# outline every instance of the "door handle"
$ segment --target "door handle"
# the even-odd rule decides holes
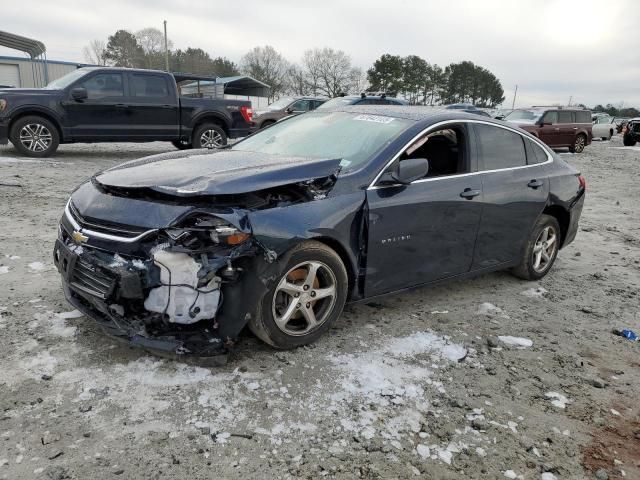
[[[577,127],[573,127],[573,130],[577,130],[578,128]]]
[[[535,179],[533,179],[526,185],[530,188],[536,189],[542,186],[543,186],[543,182],[539,180]]]
[[[557,131],[560,131],[560,128],[556,128],[553,130]]]
[[[170,109],[170,108],[174,108],[176,106],[172,105],[161,105],[161,108]]]
[[[460,197],[470,200],[475,197],[481,194],[481,190],[474,190],[470,188],[465,188],[463,192],[460,193]]]
[[[124,109],[128,108],[130,106],[126,104],[115,104],[115,108]]]

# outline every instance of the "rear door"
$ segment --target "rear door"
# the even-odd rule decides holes
[[[578,129],[575,122],[575,112],[560,110],[558,113],[558,126],[559,130],[558,135],[558,144],[566,146],[574,144],[574,140]]]
[[[546,165],[550,158],[544,149],[532,140],[502,126],[486,124],[474,124],[481,173],[483,196],[483,210],[476,245],[472,270],[478,270],[512,262],[517,260],[536,220],[545,207],[549,191],[549,184]]]
[[[130,98],[128,105],[131,136],[137,139],[174,140],[179,137],[179,106],[174,86],[169,83],[168,75],[133,72],[128,74]]]
[[[73,88],[83,88],[87,90],[88,98],[80,101],[76,101],[70,97],[64,104],[66,112],[66,124],[74,140],[84,140],[89,141],[129,139],[130,135],[130,119],[127,104],[128,100],[127,93],[126,75],[121,72],[98,71],[83,78],[68,89],[69,93]]]

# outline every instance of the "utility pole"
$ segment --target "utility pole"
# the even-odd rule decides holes
[[[514,95],[512,103],[512,110],[515,109],[515,105],[518,88],[518,85],[516,85],[515,88]]]
[[[571,106],[572,98],[572,94],[569,98],[568,106]]]
[[[168,21],[164,20],[164,39],[165,53],[165,57],[166,71],[169,72],[169,54],[168,49],[167,28],[167,22]]]

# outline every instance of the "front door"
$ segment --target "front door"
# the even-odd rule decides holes
[[[453,276],[470,271],[477,231],[481,216],[482,188],[480,176],[469,173],[475,170],[475,159],[470,157],[467,129],[463,124],[455,124],[434,132],[424,132],[430,138],[415,151],[410,147],[388,168],[395,169],[395,163],[407,158],[428,158],[431,170],[427,176],[408,185],[385,185],[378,183],[367,190],[368,216],[368,246],[366,262],[365,296],[372,296]]]
[[[74,140],[92,141],[126,139],[130,137],[130,113],[128,108],[126,83],[125,74],[102,71],[83,78],[69,89],[78,88],[83,88],[87,90],[88,98],[78,101],[71,98],[65,102],[66,118],[66,126]]]

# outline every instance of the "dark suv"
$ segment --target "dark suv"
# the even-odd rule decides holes
[[[307,112],[315,109],[324,103],[328,99],[320,97],[284,97],[270,104],[266,110],[257,110],[254,114],[253,122],[256,129],[260,129],[268,126],[290,115],[295,115]]]
[[[640,117],[630,119],[622,129],[623,135],[623,144],[626,146],[635,146],[636,142],[640,141]]]
[[[515,124],[539,138],[552,148],[568,147],[571,152],[579,153],[583,151],[585,146],[590,144],[592,139],[592,130],[591,111],[582,109],[562,107],[534,107],[514,110],[505,117],[505,121]]]
[[[408,105],[408,101],[393,97],[388,97],[384,94],[380,95],[368,95],[364,93],[358,96],[355,95],[351,96],[340,96],[327,101],[319,108],[326,109],[334,107],[341,107],[349,105]]]

